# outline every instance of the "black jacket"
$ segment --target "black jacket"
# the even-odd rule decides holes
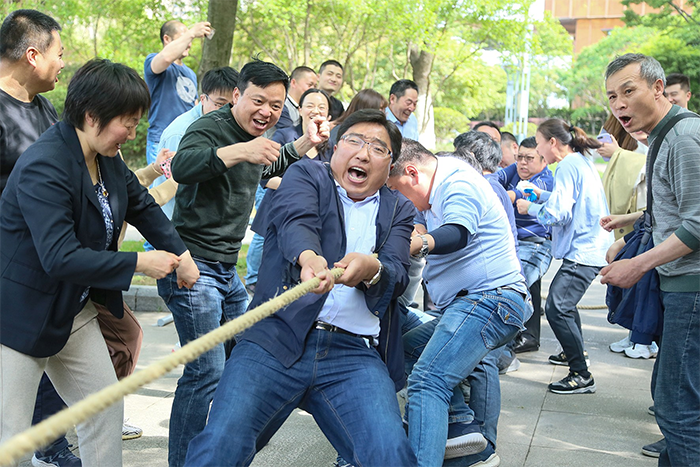
[[[91,299],[105,305],[119,319],[123,314],[121,290],[128,290],[136,266],[137,253],[116,252],[119,233],[125,220],[135,226],[156,247],[179,255],[187,250],[165,215],[120,157],[97,157],[109,197],[114,223],[114,240],[105,251],[106,231],[101,208],[86,166],[84,157],[75,128],[64,122],[59,122],[44,133],[19,159],[10,176],[0,204],[0,343],[22,353],[37,357],[46,357],[58,353],[68,340],[73,320],[80,310],[80,298],[87,286],[91,286]]]

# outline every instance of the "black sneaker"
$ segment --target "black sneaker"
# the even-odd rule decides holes
[[[664,437],[662,439],[654,443],[649,444],[643,446],[641,450],[642,454],[650,457],[659,458],[660,456],[660,452],[666,448],[666,441]]]
[[[470,455],[477,454],[485,450],[488,444],[487,441],[481,432],[480,425],[476,420],[470,423],[450,423],[448,426],[448,436],[444,459],[451,459]]]
[[[35,452],[35,453],[31,460],[32,466],[37,467],[82,467],[81,460],[72,453],[70,449],[71,445],[69,445],[62,450],[52,454],[46,454],[40,451]]]
[[[563,351],[558,354],[549,356],[549,362],[552,364],[557,365],[568,366],[568,359]],[[590,367],[591,363],[588,352],[584,350],[584,356],[587,367]]]
[[[575,372],[570,372],[568,376],[557,382],[549,384],[548,388],[551,392],[559,394],[571,394],[596,393],[596,386],[592,376],[586,378]]]

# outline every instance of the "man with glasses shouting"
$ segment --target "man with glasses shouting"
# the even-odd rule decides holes
[[[517,336],[513,344],[513,351],[519,353],[538,350],[540,342],[541,280],[551,264],[551,234],[550,227],[541,225],[534,216],[521,214],[514,208],[519,248],[518,253],[532,299],[534,313],[525,325],[527,329]],[[516,163],[496,172],[497,179],[506,190],[514,206],[518,199],[528,198],[532,186],[548,192],[553,189],[553,176],[543,157],[537,153],[535,137],[530,137],[523,140],[516,155]]]
[[[321,283],[314,291],[243,332],[232,352],[215,394],[206,429],[190,443],[185,464],[193,466],[250,465],[257,451],[263,447],[297,406],[309,412],[339,454],[354,465],[383,466],[413,466],[417,463],[403,428],[396,394],[405,382],[399,313],[395,303],[408,284],[409,247],[415,209],[408,200],[384,186],[392,164],[401,150],[401,133],[380,110],[363,110],[353,113],[339,127],[339,138],[330,164],[304,158],[288,169],[273,200],[256,292],[250,307],[255,307],[299,283],[318,277]],[[328,270],[333,266],[345,268],[343,276],[335,281]]]

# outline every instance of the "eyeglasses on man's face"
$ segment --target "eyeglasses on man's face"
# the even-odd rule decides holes
[[[357,134],[342,135],[341,140],[345,142],[347,146],[356,152],[358,152],[363,149],[365,145],[367,145],[370,156],[380,159],[384,159],[392,155],[391,151],[387,147],[380,143],[376,142],[368,142],[364,140]]]
[[[230,102],[224,98],[212,99],[212,97],[207,94],[204,94],[208,100],[212,103],[212,105],[216,107],[217,109],[222,107]]]
[[[531,163],[535,161],[535,156],[531,155],[521,154],[517,154],[515,158],[519,162],[524,162]]]

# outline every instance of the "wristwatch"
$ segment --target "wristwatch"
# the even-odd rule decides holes
[[[426,236],[424,235],[418,235],[418,237],[420,237],[422,241],[422,245],[420,250],[419,251],[415,256],[419,258],[424,258],[428,255],[429,251],[428,241]]]
[[[380,260],[377,258],[378,264],[379,262],[379,267],[377,273],[368,281],[363,281],[364,284],[368,287],[372,286],[376,284],[380,281],[382,272],[383,270],[383,266]]]

